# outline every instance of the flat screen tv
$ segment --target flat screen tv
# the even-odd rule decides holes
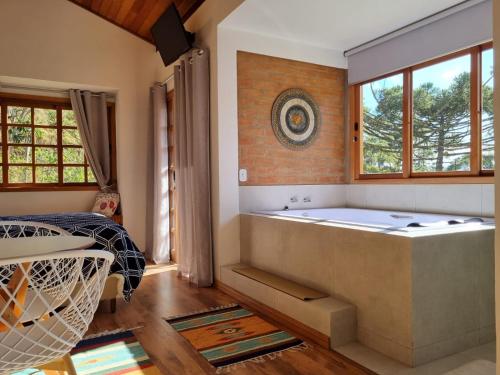
[[[190,33],[185,30],[180,16],[175,6],[176,5],[171,5],[159,18],[150,30],[156,47],[160,54],[165,65],[167,66],[176,61],[179,57],[181,55],[191,49],[194,38],[194,34]]]

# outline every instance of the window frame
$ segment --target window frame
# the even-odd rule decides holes
[[[449,183],[451,178],[466,182],[489,183],[494,175],[494,170],[482,170],[482,144],[481,140],[482,122],[482,91],[481,87],[482,79],[482,52],[493,48],[493,42],[489,42],[468,48],[379,76],[350,86],[349,90],[351,161],[351,182],[366,182],[394,180],[404,183],[417,182],[428,183],[432,182]],[[470,94],[471,138],[470,171],[420,172],[413,171],[413,93],[412,76],[414,71],[467,55],[471,55],[471,90]],[[403,143],[402,154],[403,164],[401,173],[363,173],[362,127],[363,121],[362,98],[362,86],[369,83],[393,76],[403,74]]]
[[[3,178],[0,184],[0,192],[25,191],[99,191],[97,182],[63,183],[63,166],[85,166],[85,179],[90,168],[84,155],[84,164],[64,164],[63,159],[63,149],[68,148],[84,148],[77,145],[62,145],[62,130],[67,129],[75,129],[75,127],[63,127],[62,122],[62,110],[72,110],[69,98],[63,98],[7,93],[0,93],[0,105],[1,109],[0,130],[2,135],[0,143],[2,150],[2,161],[1,165]],[[16,106],[31,107],[31,123],[23,125],[32,129],[31,143],[21,144],[19,145],[33,148],[32,162],[22,165],[31,166],[33,175],[33,183],[7,183],[9,166],[16,166],[20,163],[9,163],[8,158],[8,127],[17,125],[7,123],[7,106]],[[36,166],[50,166],[46,164],[36,163],[34,151],[36,147],[48,147],[56,149],[58,157],[57,164],[49,165],[58,168],[58,183],[37,183],[35,179]],[[107,108],[109,131],[112,183],[116,185],[116,177],[115,104],[108,101]],[[56,125],[52,126],[35,125],[34,108],[55,109],[57,118]],[[56,129],[57,142],[53,145],[36,145],[34,128]]]

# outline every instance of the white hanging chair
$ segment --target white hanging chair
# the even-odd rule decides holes
[[[0,239],[15,238],[20,238],[44,236],[60,236],[58,235],[70,236],[71,234],[65,230],[56,226],[43,223],[26,221],[0,221]]]
[[[84,336],[92,320],[105,284],[114,255],[103,250],[74,250],[51,253],[43,255],[0,260],[0,374],[6,374],[31,368],[43,368],[46,364],[63,360],[69,369],[69,373],[75,374],[68,354]],[[31,237],[36,233],[40,235],[64,235],[65,231],[59,228],[38,223],[23,223],[17,228],[13,223],[0,222],[0,239],[5,232],[12,234],[2,238],[23,237]]]

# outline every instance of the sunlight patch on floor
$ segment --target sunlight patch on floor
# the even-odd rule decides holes
[[[144,275],[142,276],[149,276],[165,272],[168,272],[177,271],[177,264],[173,264],[169,263],[170,264],[150,264],[146,265]]]

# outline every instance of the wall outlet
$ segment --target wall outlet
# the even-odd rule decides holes
[[[242,182],[246,182],[248,180],[248,176],[247,171],[246,169],[240,169],[239,172],[239,181]]]

